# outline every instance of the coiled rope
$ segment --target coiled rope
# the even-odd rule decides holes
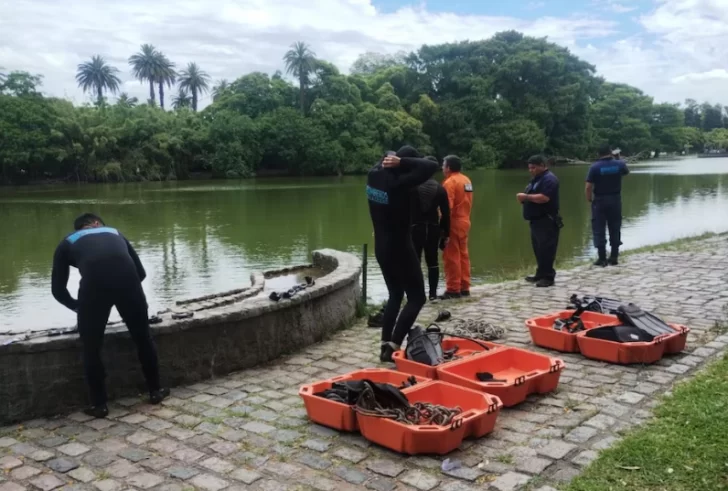
[[[417,402],[406,407],[392,408],[385,408],[377,401],[374,393],[370,386],[366,385],[364,388],[354,408],[357,413],[367,416],[389,419],[408,425],[430,425],[445,426],[453,424],[456,416],[462,413],[461,407],[450,408],[443,406],[429,403]]]
[[[445,328],[440,330],[444,333],[457,337],[472,338],[487,341],[491,341],[503,337],[505,333],[505,329],[483,321],[471,319],[454,319],[445,325]]]

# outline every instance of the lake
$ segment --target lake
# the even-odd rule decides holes
[[[127,184],[46,186],[0,188],[0,217],[4,228],[0,247],[0,329],[32,329],[75,325],[75,315],[53,300],[50,289],[51,262],[55,247],[72,229],[73,218],[86,211],[97,213],[111,226],[117,227],[136,247],[149,275],[144,285],[152,312],[172,306],[174,300],[248,286],[250,273],[310,262],[311,250],[331,247],[361,255],[362,244],[369,243],[369,294],[372,300],[381,301],[387,295],[373,255],[373,238],[364,189],[365,176],[335,178],[266,179],[235,181],[209,181]],[[728,232],[728,159],[685,159],[634,166],[623,184],[624,250],[709,232]],[[470,247],[474,282],[483,281],[535,265],[527,226],[515,197],[526,185],[530,177],[525,170],[467,172],[475,188]],[[591,258],[595,253],[591,245],[590,210],[583,193],[586,166],[567,166],[554,169],[561,182],[561,208],[564,221],[558,256],[561,260]],[[80,277],[73,268],[68,289],[75,295]]]

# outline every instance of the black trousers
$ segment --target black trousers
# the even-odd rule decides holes
[[[105,404],[108,400],[105,384],[106,373],[101,356],[104,334],[112,306],[116,307],[129,332],[132,339],[136,346],[143,373],[149,390],[155,391],[160,389],[158,358],[156,348],[151,336],[146,298],[141,283],[126,283],[112,287],[106,287],[91,283],[83,284],[83,280],[79,292],[78,327],[83,349],[83,360],[86,380],[89,387],[91,402],[95,405]]]
[[[411,239],[408,235],[395,240],[376,239],[375,254],[388,290],[389,297],[383,315],[381,341],[401,345],[415,321],[426,301],[424,290],[424,282],[419,262]],[[400,313],[400,307],[406,293],[407,303]]]
[[[536,277],[540,279],[544,278],[554,280],[556,273],[554,269],[554,264],[558,246],[559,233],[559,229],[551,218],[547,217],[542,218],[530,221],[531,242],[537,263]]]
[[[592,202],[592,223],[593,243],[600,253],[600,255],[605,254],[607,241],[606,236],[606,228],[609,232],[609,241],[612,251],[616,254],[621,244],[622,206],[621,201],[621,195],[607,195],[605,196],[595,196]]]
[[[418,259],[418,264],[421,264],[422,255],[424,250],[425,261],[428,269],[429,297],[436,296],[439,279],[438,249],[441,236],[441,230],[438,224],[423,223],[412,225],[412,240]]]

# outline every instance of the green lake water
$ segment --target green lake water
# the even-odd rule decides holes
[[[136,247],[149,275],[144,284],[152,313],[172,305],[174,300],[248,286],[250,273],[310,262],[311,250],[330,247],[359,254],[365,242],[373,252],[372,230],[364,190],[365,177],[275,179],[96,185],[38,186],[0,189],[0,217],[3,227],[0,243],[0,329],[31,329],[75,325],[74,314],[58,304],[50,294],[51,257],[59,241],[72,230],[73,219],[84,211],[100,214],[109,225],[118,228]],[[728,231],[728,159],[691,159],[636,165],[623,183],[624,250],[704,233]],[[474,282],[484,281],[534,264],[527,226],[515,197],[526,185],[530,177],[526,170],[468,172],[475,189],[470,248]],[[566,225],[561,234],[558,256],[562,260],[592,257],[590,211],[583,194],[586,166],[556,167],[555,172],[561,181],[561,210]],[[369,296],[378,302],[387,296],[373,256],[369,258]],[[68,289],[75,294],[80,276],[73,269]]]

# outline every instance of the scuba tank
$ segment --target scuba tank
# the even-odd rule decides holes
[[[424,331],[421,326],[416,325],[409,332],[405,354],[407,359],[430,366],[436,366],[440,364],[444,361],[444,355],[442,347],[443,334],[437,326],[431,326]]]

